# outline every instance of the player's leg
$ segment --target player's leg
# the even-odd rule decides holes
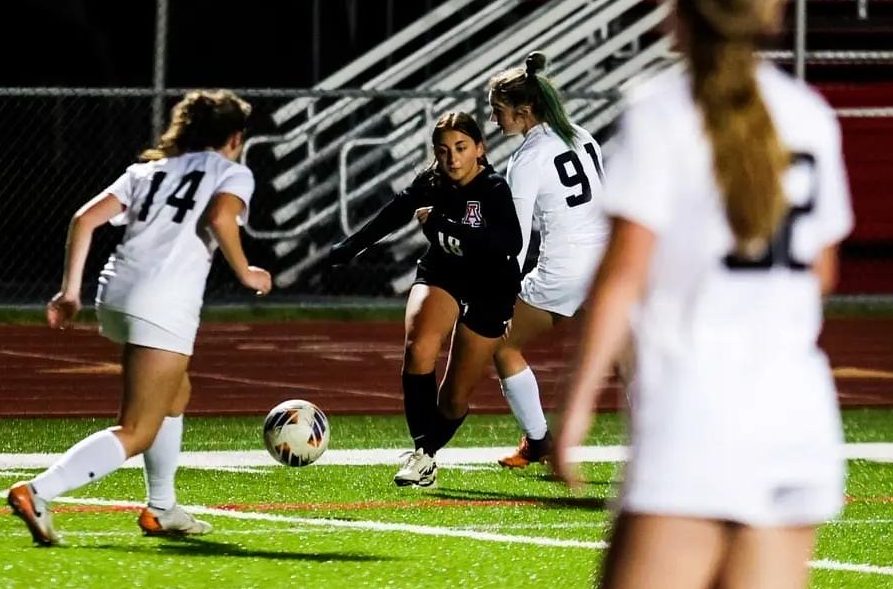
[[[438,450],[447,444],[464,421],[469,409],[469,400],[476,386],[481,380],[491,363],[493,354],[502,341],[498,333],[480,333],[465,323],[459,323],[454,332],[444,379],[439,391],[438,402],[438,426],[433,437],[433,451]]]
[[[415,284],[410,291],[405,312],[405,338],[402,377],[405,416],[409,430],[414,442],[415,450],[407,456],[402,467],[394,477],[395,484],[402,486],[406,485],[433,484],[436,474],[436,465],[433,458],[435,451],[430,449],[432,426],[436,423],[438,386],[435,371],[437,359],[444,342],[452,331],[459,314],[459,307],[454,297],[442,288],[425,284]]]
[[[725,552],[725,524],[712,520],[691,518],[621,513],[611,535],[610,546],[604,559],[599,587],[603,589],[650,589],[656,587],[667,589],[695,589],[712,587],[719,567]]]
[[[91,435],[72,447],[51,467],[30,481],[18,484],[10,489],[9,502],[16,514],[24,519],[35,541],[41,544],[54,544],[59,539],[53,530],[47,505],[55,497],[97,480],[118,469],[128,457],[141,453],[151,444],[178,391],[189,360],[188,356],[126,343],[123,355],[123,369],[124,391],[118,425]]]
[[[522,468],[531,463],[543,460],[550,451],[547,422],[542,406],[537,380],[522,353],[526,345],[553,328],[557,320],[552,313],[532,306],[518,298],[515,304],[513,318],[503,344],[495,351],[494,360],[503,393],[516,419],[524,432],[517,450],[512,454],[499,460],[501,466]]]
[[[180,452],[183,428],[183,414],[191,393],[191,386],[188,374],[184,374],[177,395],[169,412],[164,418],[152,444],[144,453],[145,472],[149,506],[162,510],[172,508],[176,503],[176,498],[174,481]]]
[[[814,530],[813,526],[792,527],[758,528],[743,526],[735,526],[730,529],[729,546],[726,557],[721,567],[718,585],[724,589],[740,589],[756,587],[763,589],[775,589],[804,587],[808,585],[808,562],[812,554],[814,543]]]
[[[180,454],[183,428],[183,414],[191,396],[191,384],[188,374],[184,374],[176,396],[168,413],[164,418],[151,446],[143,453],[148,500],[138,519],[138,524],[146,535],[193,535],[209,533],[212,529],[211,525],[195,518],[180,507],[176,502],[175,479]]]

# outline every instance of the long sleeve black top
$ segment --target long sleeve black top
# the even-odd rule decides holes
[[[422,228],[431,245],[418,263],[430,269],[464,273],[471,280],[483,280],[517,274],[517,256],[522,245],[521,231],[508,183],[488,164],[471,182],[464,186],[432,182],[429,175],[423,174],[382,208],[377,215],[359,230],[340,244],[355,255],[388,234],[409,222],[417,208],[434,207]]]

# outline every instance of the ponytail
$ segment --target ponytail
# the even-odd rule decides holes
[[[222,148],[233,133],[244,131],[252,109],[248,103],[229,90],[206,91],[191,91],[173,107],[169,126],[160,138],[157,145],[141,153],[140,161],[152,161],[168,157],[174,157],[189,152]]]
[[[781,142],[757,85],[756,74],[757,60],[754,53],[757,32],[761,30],[761,15],[751,6],[760,3],[753,0],[678,0],[679,15],[690,29],[688,55],[691,71],[693,96],[703,115],[704,128],[713,148],[713,165],[717,182],[724,198],[727,220],[735,237],[737,254],[752,259],[763,255],[787,210],[787,206],[781,183],[781,176],[790,163],[790,154]]]
[[[547,77],[539,73],[544,70],[547,60],[545,54],[538,52],[531,52],[526,59],[524,67],[515,68],[501,73],[490,80],[491,91],[502,101],[514,108],[529,104],[534,117],[539,121],[547,123],[553,130],[569,147],[573,147],[576,133],[567,115],[559,95],[557,91]]]

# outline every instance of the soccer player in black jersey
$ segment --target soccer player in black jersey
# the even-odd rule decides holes
[[[416,216],[430,245],[418,263],[416,278],[409,294],[405,314],[405,343],[402,379],[406,419],[415,447],[393,479],[398,486],[430,486],[436,482],[435,452],[447,444],[467,415],[470,395],[484,374],[512,316],[515,297],[519,291],[520,275],[517,258],[523,239],[509,188],[504,178],[487,163],[481,130],[472,117],[462,112],[445,114],[437,121],[432,136],[435,160],[361,229],[332,248],[329,260],[334,265],[343,264]],[[452,338],[445,376],[438,388],[434,366],[443,343]]]

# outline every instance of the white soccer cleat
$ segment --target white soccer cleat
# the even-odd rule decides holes
[[[44,546],[50,546],[59,544],[61,539],[54,529],[48,503],[35,494],[30,484],[26,482],[20,482],[12,486],[8,492],[7,501],[11,508],[13,513],[24,521],[28,528],[35,543]]]
[[[202,535],[210,533],[212,529],[211,524],[197,519],[177,504],[169,509],[163,510],[148,506],[143,509],[138,519],[138,524],[146,536],[169,536]]]
[[[394,475],[394,481],[397,486],[407,486],[411,485],[421,487],[430,487],[436,483],[437,467],[435,460],[421,449],[418,449],[412,452],[408,452],[403,455],[406,457],[402,468]]]

